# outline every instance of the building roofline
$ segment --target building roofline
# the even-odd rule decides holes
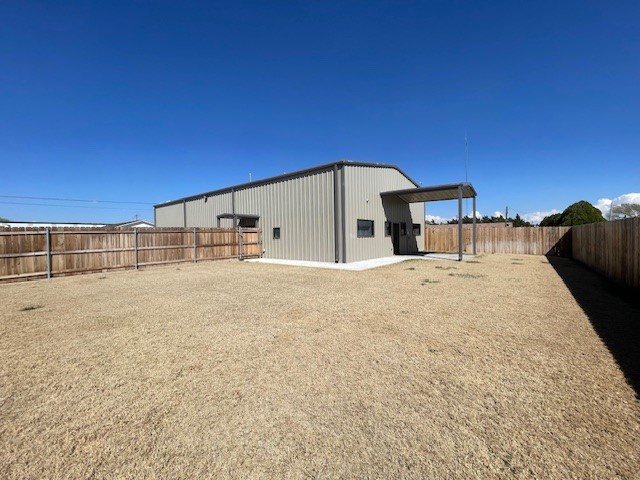
[[[163,207],[181,203],[185,201],[197,200],[204,197],[208,197],[245,189],[264,185],[284,180],[291,179],[314,173],[333,170],[334,167],[347,166],[356,166],[386,168],[395,169],[409,180],[417,187],[420,185],[397,166],[392,164],[345,160],[339,160],[339,161],[328,163],[305,169],[266,178],[259,180],[240,184],[198,194],[188,196],[154,205],[154,209],[159,207]]]
[[[135,223],[146,223],[150,225],[154,225],[153,222],[143,219],[139,219],[135,220],[131,220],[124,222],[109,224],[108,225],[113,227],[120,226],[124,226]]]

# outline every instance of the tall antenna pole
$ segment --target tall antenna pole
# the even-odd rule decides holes
[[[468,183],[468,143],[467,130],[465,127],[465,156],[464,160],[465,178],[465,183]],[[469,202],[467,198],[466,205],[467,216],[469,216]],[[475,212],[472,213],[475,215]]]
[[[614,201],[615,200],[612,200],[610,206],[609,216],[608,220],[611,221],[612,216],[612,212]]]
[[[467,129],[465,128],[465,177],[465,182],[468,182],[468,144]]]

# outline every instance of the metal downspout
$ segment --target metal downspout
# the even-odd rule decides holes
[[[235,205],[235,189],[232,188],[231,190],[232,202],[232,207],[233,223],[233,227],[234,229],[237,228],[237,219]]]
[[[341,195],[341,220],[342,250],[342,254],[341,263],[346,263],[347,258],[346,243],[346,226],[345,209],[346,211],[345,203],[345,190],[344,165],[341,165],[340,169]]]

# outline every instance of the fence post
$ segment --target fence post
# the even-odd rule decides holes
[[[52,267],[51,262],[52,264],[51,251],[51,234],[50,229],[51,228],[47,227],[45,232],[46,244],[46,258],[47,274],[47,278],[51,278],[52,271]]]
[[[139,268],[138,247],[138,229],[134,227],[134,266],[136,270]]]
[[[196,263],[197,261],[197,248],[196,233],[196,229],[194,226],[193,231],[193,263]]]
[[[238,227],[239,239],[239,260],[242,260],[243,258],[243,241],[242,228],[240,227]]]

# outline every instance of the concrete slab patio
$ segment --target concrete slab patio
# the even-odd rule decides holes
[[[320,262],[296,260],[272,259],[262,258],[245,260],[245,261],[271,264],[315,268],[329,269],[351,271],[364,271],[380,267],[394,264],[409,260],[441,260],[458,261],[458,254],[440,253],[429,253],[418,255],[395,255],[393,256],[348,263],[340,263]],[[463,262],[474,258],[474,255],[463,255]]]

